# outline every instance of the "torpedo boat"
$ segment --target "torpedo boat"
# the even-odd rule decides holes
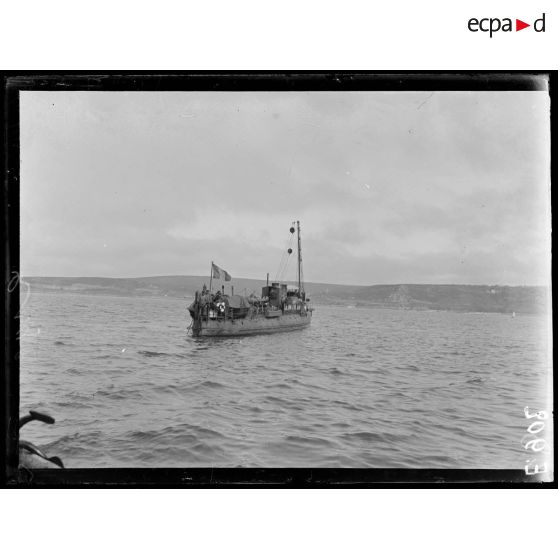
[[[225,294],[224,286],[214,292],[212,288],[213,279],[232,280],[230,274],[212,262],[211,266],[209,290],[204,284],[202,291],[196,291],[194,301],[188,308],[192,321],[188,329],[194,337],[206,337],[239,336],[290,331],[300,329],[310,325],[313,311],[305,292],[302,267],[300,223],[296,220],[289,229],[292,238],[297,232],[297,285],[290,285],[277,281],[269,283],[269,274],[259,297],[254,293],[248,296],[235,295],[232,286],[230,295]],[[293,250],[289,247],[280,264],[280,269],[285,270]]]

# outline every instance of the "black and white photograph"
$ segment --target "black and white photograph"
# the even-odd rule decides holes
[[[553,481],[550,148],[550,104],[547,76],[530,76],[531,87],[446,87],[439,78],[400,88],[395,80],[384,86],[333,87],[256,87],[249,77],[235,80],[234,87],[156,89],[131,87],[106,88],[50,87],[57,82],[38,82],[19,91],[19,272],[12,275],[9,288],[19,295],[18,333],[19,469],[236,469],[334,469],[349,476],[352,470],[440,471],[471,470],[514,471],[516,482]]]

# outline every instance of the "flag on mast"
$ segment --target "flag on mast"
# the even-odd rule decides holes
[[[221,278],[221,274],[225,275],[224,276],[224,281],[231,281],[231,275],[223,269],[212,263],[212,278],[219,279]]]

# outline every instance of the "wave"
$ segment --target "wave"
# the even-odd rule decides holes
[[[138,353],[144,356],[149,357],[154,357],[167,356],[165,357],[172,356],[167,353],[154,351],[144,350],[139,350]]]
[[[171,443],[184,442],[188,441],[197,443],[201,440],[206,439],[224,439],[225,437],[222,433],[214,429],[189,423],[183,423],[172,425],[156,430],[138,430],[127,433],[123,439],[140,440],[155,440],[161,443]]]
[[[384,434],[366,431],[360,431],[362,432],[345,433],[340,436],[343,438],[349,440],[354,440],[360,442],[384,442],[389,441],[390,437]]]
[[[417,371],[417,372],[420,371],[420,368],[414,365],[407,365],[403,366],[395,366],[394,368],[398,370],[402,370]]]
[[[284,438],[285,442],[292,443],[297,445],[306,446],[329,446],[333,445],[332,441],[324,438],[318,437],[304,437],[296,435],[289,435]]]
[[[478,376],[475,377],[467,380],[466,381],[465,383],[469,384],[474,383],[482,383],[486,382],[486,379],[482,377]]]
[[[271,384],[268,387],[271,389],[277,389],[275,388],[282,389],[292,389],[294,388],[290,385],[284,382],[277,382],[279,383]]]
[[[215,381],[207,380],[198,384],[198,387],[220,388],[222,388],[227,387],[223,384]]]

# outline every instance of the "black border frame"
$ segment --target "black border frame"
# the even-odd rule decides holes
[[[2,142],[4,147],[2,161],[2,260],[4,264],[4,290],[2,298],[3,317],[2,326],[3,340],[2,376],[4,411],[0,416],[2,485],[10,487],[162,487],[229,488],[234,487],[301,488],[426,487],[436,486],[470,488],[474,485],[495,488],[554,488],[555,481],[542,483],[540,475],[527,476],[522,469],[386,469],[228,468],[213,469],[199,468],[70,469],[18,470],[19,362],[18,322],[19,286],[14,277],[19,277],[19,157],[19,91],[29,90],[104,91],[348,91],[543,91],[550,90],[550,71],[531,71],[505,72],[372,72],[350,71],[310,72],[95,72],[12,72],[1,74]],[[554,127],[551,119],[551,138]]]

